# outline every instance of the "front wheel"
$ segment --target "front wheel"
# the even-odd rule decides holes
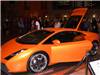
[[[97,53],[98,48],[99,50],[99,44],[97,42],[93,42],[93,46],[91,52],[90,51],[91,55],[96,55]]]
[[[48,60],[47,56],[43,53],[37,53],[33,55],[30,57],[28,68],[29,66],[30,71],[35,72],[40,72],[44,70],[47,66],[48,64]]]

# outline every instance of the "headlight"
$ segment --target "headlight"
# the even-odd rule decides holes
[[[14,55],[12,56],[17,55],[21,52],[24,52],[25,49],[22,49],[18,51],[12,54]]]
[[[19,54],[20,53],[25,51],[27,49],[22,49],[18,51],[4,58],[7,60],[11,59],[12,57]]]

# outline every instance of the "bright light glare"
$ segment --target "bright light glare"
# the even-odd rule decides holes
[[[93,18],[97,17],[95,16],[97,15],[93,14]]]
[[[44,16],[47,18],[49,16]]]
[[[64,15],[64,17],[67,17],[67,15]]]

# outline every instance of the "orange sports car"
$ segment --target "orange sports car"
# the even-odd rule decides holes
[[[46,28],[42,30],[35,30],[19,37],[13,39],[9,41],[3,45],[2,44],[1,57],[1,63],[5,65],[7,68],[9,72],[21,72],[29,70],[30,71],[34,72],[38,72],[42,71],[49,65],[51,65],[62,62],[74,62],[79,61],[84,57],[86,53],[91,51],[91,54],[96,54],[96,50],[98,49],[98,42],[99,36],[97,34],[89,32],[83,31],[78,31],[74,29],[62,28]]]

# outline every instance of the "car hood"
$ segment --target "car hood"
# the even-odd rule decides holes
[[[16,38],[15,38],[11,40],[1,46],[1,54],[2,58],[4,58],[9,55],[22,49],[28,49],[32,47],[37,46],[35,45],[31,44],[33,45],[29,44],[23,44],[16,42]]]

